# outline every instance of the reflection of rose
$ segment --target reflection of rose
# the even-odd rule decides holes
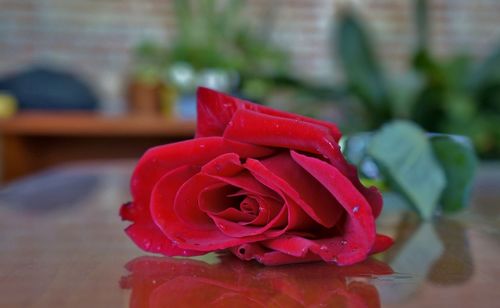
[[[359,181],[355,168],[346,163],[337,143],[340,137],[338,129],[332,124],[270,109],[203,88],[198,91],[198,125],[196,139],[153,148],[140,159],[132,178],[131,188],[134,201],[121,208],[121,217],[134,223],[125,231],[144,250],[171,255],[198,255],[211,251],[229,248],[238,257],[245,260],[255,259],[261,263],[273,265],[322,259],[326,261],[346,265],[364,260],[368,254],[388,249],[392,242],[389,238],[376,235],[374,221],[381,211],[382,201],[379,192],[374,188],[367,189]]]
[[[129,307],[304,307],[380,307],[380,299],[376,288],[367,281],[373,275],[391,274],[392,270],[386,264],[373,260],[367,260],[352,266],[342,267],[321,263],[297,265],[293,267],[284,267],[264,268],[254,264],[236,262],[233,257],[224,258],[221,264],[209,265],[201,261],[154,257],[140,257],[130,262],[125,266],[132,274],[121,279],[121,287],[133,289]]]

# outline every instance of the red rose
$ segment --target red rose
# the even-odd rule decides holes
[[[393,274],[392,268],[377,260],[368,260],[352,266],[340,267],[317,263],[297,265],[292,268],[288,267],[263,268],[249,263],[238,262],[232,258],[222,257],[221,263],[208,264],[201,261],[158,257],[141,257],[128,262],[126,267],[130,274],[121,279],[120,284],[123,289],[131,289],[130,307],[283,307],[381,307],[380,297],[376,288],[367,277]]]
[[[245,260],[255,259],[267,265],[272,265],[319,260],[345,265],[362,261],[370,254],[387,249],[393,243],[390,238],[375,234],[375,219],[381,211],[382,201],[380,193],[374,188],[365,188],[358,179],[356,169],[346,162],[338,146],[340,132],[333,124],[271,109],[200,87],[198,91],[198,125],[195,139],[153,148],[146,152],[137,165],[131,180],[132,202],[121,207],[121,217],[134,223],[125,230],[138,246],[147,251],[172,256],[178,255],[193,256],[216,250],[229,249],[238,257]]]

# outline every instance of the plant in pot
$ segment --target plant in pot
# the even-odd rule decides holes
[[[129,109],[131,113],[139,115],[155,115],[160,112],[162,103],[162,96],[165,90],[165,86],[162,80],[167,61],[167,55],[166,50],[156,43],[150,41],[146,41],[139,44],[135,49],[133,53],[133,58],[132,69],[127,89],[127,97]]]
[[[197,86],[204,86],[221,91],[235,93],[256,101],[263,101],[264,97],[276,87],[276,75],[286,75],[287,59],[286,53],[271,43],[265,34],[270,33],[271,29],[272,16],[267,16],[255,28],[244,14],[244,8],[245,2],[240,0],[222,2],[213,0],[192,1],[178,0],[174,2],[177,30],[177,34],[168,52],[169,63],[167,70],[167,80],[180,91],[179,104],[181,113],[189,114],[188,110],[184,110],[186,106],[193,108],[194,92]],[[276,4],[268,3],[270,15],[274,11]]]

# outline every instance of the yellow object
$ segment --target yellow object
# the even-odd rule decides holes
[[[387,185],[384,181],[379,179],[375,179],[361,178],[360,180],[363,185],[367,187],[374,186],[376,187],[383,192],[386,191],[388,191],[389,187]]]
[[[12,116],[16,113],[18,104],[16,98],[13,96],[5,92],[0,92],[0,118],[7,118]]]
[[[174,87],[171,86],[171,85],[165,84],[161,87],[160,97],[161,109],[162,114],[166,117],[168,118],[173,116],[174,114],[175,105],[177,98],[177,92]]]

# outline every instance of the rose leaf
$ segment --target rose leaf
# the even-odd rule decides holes
[[[471,144],[467,143],[466,139],[464,140],[457,136],[445,135],[436,135],[431,137],[431,143],[436,157],[439,161],[444,171],[447,180],[447,184],[441,196],[440,205],[444,212],[455,212],[467,206],[470,199],[470,194],[477,164],[477,158]]]
[[[392,187],[403,195],[418,212],[423,219],[431,219],[442,192],[446,184],[446,179],[445,174],[435,157],[429,140],[424,131],[414,124],[406,121],[394,121],[385,125],[378,131],[374,134],[373,138],[368,147],[368,154],[373,158]]]

